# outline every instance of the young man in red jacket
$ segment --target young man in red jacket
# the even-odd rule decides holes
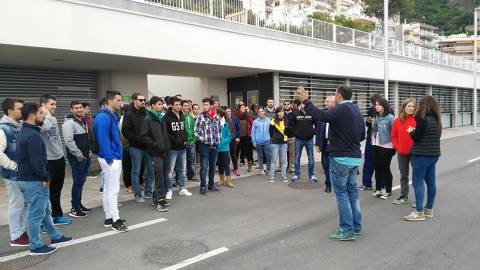
[[[413,98],[409,98],[402,103],[399,114],[399,117],[394,120],[391,133],[392,145],[397,152],[397,156],[401,177],[400,181],[401,185],[401,196],[392,203],[397,204],[408,204],[409,184],[409,168],[411,161],[410,152],[413,146],[413,141],[407,131],[409,127],[416,128],[416,122],[414,117],[415,107],[415,101]]]

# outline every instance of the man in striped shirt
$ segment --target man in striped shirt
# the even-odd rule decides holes
[[[213,192],[215,191],[219,191],[214,182],[215,169],[217,158],[217,147],[220,142],[221,136],[220,120],[216,113],[215,109],[213,106],[214,102],[212,98],[207,97],[202,100],[203,106],[203,111],[196,120],[194,134],[200,142],[199,150],[201,163],[200,172],[200,194],[207,194],[206,180],[207,168],[209,175],[208,190]]]

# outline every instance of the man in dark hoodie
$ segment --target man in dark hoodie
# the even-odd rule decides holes
[[[85,207],[81,202],[82,193],[90,165],[90,157],[91,159],[88,128],[84,119],[85,114],[83,104],[77,100],[70,103],[70,109],[72,114],[66,116],[64,123],[62,126],[64,140],[67,152],[67,156],[72,172],[73,183],[71,192],[72,200],[71,199],[72,208],[69,214],[72,217],[79,218],[88,216],[85,212],[90,212],[91,210]]]
[[[318,108],[309,100],[309,94],[303,87],[299,87],[297,95],[300,100],[304,103],[306,112],[314,117],[314,121],[320,121],[329,123],[330,165],[330,175],[339,215],[339,229],[330,235],[330,239],[335,240],[354,240],[362,231],[360,203],[356,180],[357,175],[362,156],[360,144],[365,138],[365,130],[363,121],[363,117],[358,109],[353,103],[351,99],[353,93],[351,87],[342,85],[337,88],[335,98],[336,106],[329,110],[325,111]]]
[[[179,195],[189,196],[193,195],[185,188],[186,152],[186,148],[187,136],[185,128],[185,119],[182,111],[181,100],[177,97],[172,97],[169,102],[171,106],[165,115],[164,119],[167,129],[169,140],[170,140],[171,148],[168,152],[168,166],[167,170],[168,172],[167,189],[166,200],[172,200],[173,189],[174,171],[178,177],[179,187]]]
[[[146,150],[145,145],[140,136],[141,129],[147,114],[145,107],[146,99],[141,93],[133,93],[132,98],[133,102],[130,110],[125,113],[122,125],[122,133],[129,143],[129,150],[132,166],[131,177],[135,201],[141,203],[145,202],[145,198],[152,198],[153,194],[152,193],[153,169],[151,159]],[[142,163],[143,161],[146,167],[147,175],[144,185],[144,197],[142,195],[140,187],[140,174]]]
[[[163,212],[168,211],[167,207],[169,203],[165,200],[167,189],[167,182],[164,171],[164,160],[167,156],[170,146],[170,141],[166,127],[165,121],[162,120],[163,114],[163,102],[161,98],[157,96],[155,96],[150,99],[151,108],[148,112],[141,130],[141,139],[144,141],[152,160],[152,165],[154,169],[155,183],[155,189],[153,197],[153,205],[156,207],[157,211]]]
[[[49,189],[50,176],[47,170],[48,166],[46,146],[40,134],[40,127],[48,111],[38,103],[26,103],[21,110],[22,117],[24,121],[23,125],[18,136],[17,147],[18,163],[18,172],[17,181],[26,203],[28,211],[27,222],[28,233],[30,240],[30,255],[43,255],[52,253],[56,251],[56,245],[72,242],[72,238],[63,236],[53,223]],[[40,234],[40,226],[42,226],[52,240],[50,246],[44,245]]]

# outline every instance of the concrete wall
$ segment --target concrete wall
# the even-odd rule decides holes
[[[383,61],[381,53],[294,36],[185,13],[174,13],[178,16],[165,17],[161,13],[167,10],[129,1],[103,1],[3,0],[0,12],[0,44],[39,47],[127,56],[155,60],[239,67],[275,71],[355,78],[383,79]],[[472,87],[472,77],[470,73],[415,60],[393,57],[390,63],[390,78],[395,81],[468,88]]]
[[[98,78],[99,89],[100,91],[99,96],[101,97],[105,95],[106,91],[111,90],[115,90],[121,92],[122,96],[129,96],[136,92],[141,93],[146,96],[148,95],[148,89],[147,74],[139,73],[115,72],[100,72]]]

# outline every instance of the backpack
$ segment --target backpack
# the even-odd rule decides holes
[[[93,154],[98,155],[100,147],[100,146],[97,141],[96,138],[94,130],[94,124],[91,125],[91,131],[88,133],[90,134],[89,138],[90,144],[90,148]],[[98,114],[102,113],[106,114],[109,118],[110,119],[110,123],[113,124],[113,121],[110,115],[109,115],[104,112],[100,111],[97,115],[98,117]]]

